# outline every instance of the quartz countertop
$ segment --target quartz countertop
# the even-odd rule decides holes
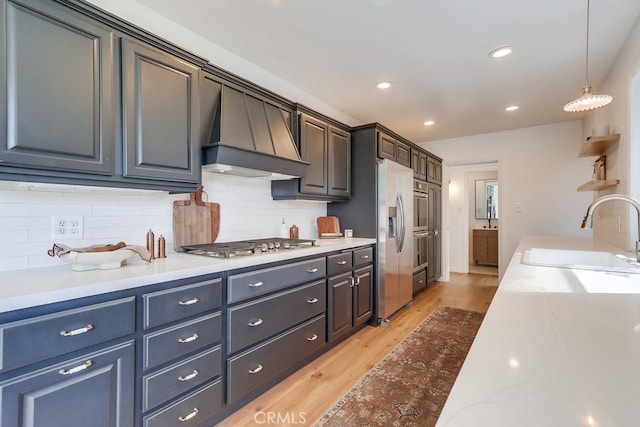
[[[595,244],[591,239],[563,237],[525,236],[513,256],[437,423],[437,427],[566,426],[637,426],[640,422],[640,274],[624,274],[528,265],[521,263],[522,251],[533,247],[542,248],[602,250],[631,255]]]
[[[364,238],[317,239],[314,246],[300,247],[294,250],[223,259],[178,253],[168,254],[166,258],[156,259],[149,263],[141,260],[135,255],[128,259],[126,264],[117,269],[107,270],[73,271],[69,265],[60,260],[60,266],[2,272],[0,288],[0,313],[40,305],[127,289],[179,279],[249,267],[258,267],[265,264],[337,251],[376,243],[376,239]]]

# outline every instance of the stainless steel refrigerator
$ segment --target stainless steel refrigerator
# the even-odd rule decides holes
[[[413,254],[413,170],[385,158],[377,163],[377,210],[378,214],[377,223],[378,230],[377,241],[377,264],[378,272],[377,295],[377,313],[378,321],[383,326],[387,325],[391,316],[404,306],[411,302],[413,290],[412,282]]]

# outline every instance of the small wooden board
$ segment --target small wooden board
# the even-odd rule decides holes
[[[340,229],[340,225],[338,217],[334,216],[326,216],[322,217],[318,217],[317,220],[318,231],[320,238],[324,235],[335,235],[341,233]]]
[[[202,197],[203,189],[201,186],[196,193],[190,193],[190,200],[182,200],[174,201],[173,206],[173,222],[174,250],[177,252],[182,252],[182,246],[189,245],[212,243],[217,239],[219,233],[220,223],[220,207],[218,203],[203,202]]]

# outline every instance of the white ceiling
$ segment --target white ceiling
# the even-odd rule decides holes
[[[378,122],[415,142],[476,134],[572,120],[580,117],[562,110],[563,104],[580,95],[585,82],[586,0],[229,0],[139,0],[137,1],[290,83],[363,123]],[[640,13],[640,0],[591,0],[589,79],[595,94]],[[511,45],[515,53],[500,60],[490,59],[487,54],[495,47]],[[391,89],[382,92],[374,86],[379,80],[394,81]],[[520,110],[510,113],[504,112],[504,106],[518,103]],[[422,124],[428,118],[437,122],[429,128]]]

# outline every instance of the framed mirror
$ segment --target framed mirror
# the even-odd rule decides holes
[[[491,180],[476,180],[475,183],[476,187],[475,192],[475,219],[498,219],[498,184],[497,180],[493,179]]]

